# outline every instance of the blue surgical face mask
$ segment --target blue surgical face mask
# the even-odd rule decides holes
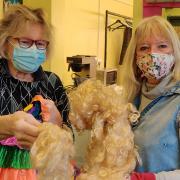
[[[46,59],[46,50],[39,50],[36,48],[26,48],[28,49],[18,47],[14,47],[13,56],[13,64],[15,68],[19,71],[26,73],[33,73],[37,71],[40,66]]]

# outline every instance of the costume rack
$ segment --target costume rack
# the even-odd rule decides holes
[[[105,23],[105,40],[104,55],[104,68],[106,68],[107,58],[107,36],[108,30],[111,31],[111,30],[113,31],[117,29],[121,29],[125,27],[131,27],[132,29],[132,18],[131,18],[127,16],[121,15],[117,13],[116,13],[106,10]],[[113,16],[120,17],[120,18],[125,20],[125,23],[118,19],[119,20],[117,20],[113,23],[109,25],[109,16]]]

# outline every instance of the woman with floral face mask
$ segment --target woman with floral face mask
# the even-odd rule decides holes
[[[124,63],[123,81],[122,83],[125,89],[125,95],[129,101],[134,103],[141,113],[141,116],[139,122],[134,128],[135,138],[135,142],[138,148],[140,156],[142,160],[142,164],[138,164],[136,168],[136,172],[151,172],[156,173],[156,179],[180,179],[180,172],[176,169],[180,169],[179,127],[180,115],[180,42],[176,32],[168,21],[161,17],[157,16],[149,17],[141,21],[135,30],[125,56]]]
[[[67,97],[61,81],[57,75],[51,72],[43,71],[41,64],[46,60],[49,53],[50,39],[51,32],[50,27],[46,21],[42,9],[31,9],[22,5],[12,5],[6,12],[3,19],[0,22],[0,53],[1,57],[0,62],[0,139],[0,179],[18,180],[22,179],[31,180],[35,180],[36,176],[35,171],[31,169],[31,166],[29,158],[28,150],[36,139],[39,133],[39,127],[40,123],[30,114],[23,111],[24,108],[31,103],[32,99],[37,95],[41,95],[44,100],[43,102],[49,116],[48,121],[60,126],[63,124],[70,126],[68,119],[69,106]]]

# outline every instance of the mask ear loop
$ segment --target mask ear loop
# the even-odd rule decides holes
[[[136,62],[137,70],[138,77],[140,77],[141,79],[142,82],[144,78],[147,79],[144,72],[138,67],[137,63]],[[151,61],[153,62],[152,58],[153,58],[152,54],[150,53],[149,53],[145,55],[140,58],[145,58],[147,56],[151,57]]]
[[[6,57],[4,58],[11,59],[13,60],[13,59],[9,53],[9,51],[4,52],[6,53]],[[8,38],[7,41],[13,48],[14,49],[16,47]]]
[[[174,72],[175,66],[175,62],[176,64],[175,58],[173,54],[171,54],[173,57],[174,58],[173,63],[170,69],[171,69],[171,72]]]
[[[135,76],[137,80],[141,82],[144,76],[144,74],[140,69],[137,64],[137,56],[135,56],[136,62],[134,64],[136,70],[135,71]]]

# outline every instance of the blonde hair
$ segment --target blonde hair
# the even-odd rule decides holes
[[[172,45],[174,53],[175,61],[175,65],[173,71],[173,77],[174,81],[176,81],[180,80],[180,42],[178,36],[173,27],[167,20],[159,16],[151,16],[153,17],[144,18],[138,25],[135,30],[133,34],[124,58],[124,69],[122,73],[123,81],[122,79],[122,84],[126,90],[125,95],[126,96],[128,101],[132,102],[134,98],[138,93],[140,89],[141,83],[141,81],[139,75],[137,66],[135,61],[136,55],[136,51],[137,43],[141,42],[142,41],[147,37],[154,36],[161,35],[168,40]]]
[[[47,21],[46,20],[43,10],[39,8],[35,9],[32,9],[23,5],[18,5],[20,4],[16,5],[11,5],[5,13],[4,17],[3,18],[0,22],[0,54],[1,56],[6,57],[6,52],[5,45],[7,41],[8,37],[16,35],[20,33],[24,30],[26,23],[33,23],[42,25],[43,29],[44,27],[45,34],[44,34],[47,39],[50,40],[51,36],[51,28]]]

